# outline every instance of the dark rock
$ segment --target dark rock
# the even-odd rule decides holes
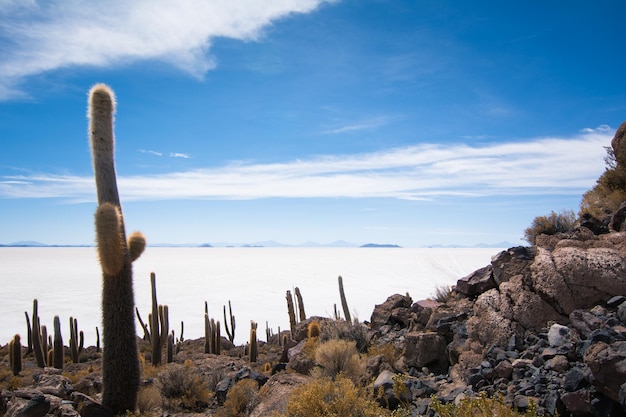
[[[216,384],[215,393],[215,397],[219,405],[221,405],[225,402],[228,391],[235,383],[233,378],[227,376],[222,379]]]
[[[626,341],[619,341],[609,345],[603,342],[599,342],[590,346],[585,353],[584,357],[584,361],[591,371],[593,375],[593,384],[600,392],[614,401],[619,401],[619,393],[623,382],[626,381]]]
[[[583,371],[579,368],[576,367],[569,370],[563,377],[563,389],[568,392],[576,391],[584,387],[585,383],[585,375]]]
[[[594,416],[605,417],[622,417],[626,414],[619,403],[601,395],[599,395],[591,400],[591,406],[592,412]]]
[[[610,298],[607,302],[607,306],[610,307],[617,307],[621,304],[625,302],[626,302],[626,296],[620,295]]]
[[[71,396],[77,403],[76,409],[82,417],[113,417],[114,415],[112,411],[93,398],[87,395],[78,392],[74,392]]]
[[[416,322],[425,326],[429,322],[431,315],[441,304],[436,301],[428,299],[426,300],[421,300],[414,303],[411,307],[412,312],[416,314]]]
[[[265,384],[269,378],[265,375],[247,367],[244,367],[238,371],[235,375],[235,382],[245,379],[251,379],[258,383],[259,388]]]
[[[525,275],[529,273],[529,269],[528,268],[535,256],[535,248],[531,247],[518,246],[503,251],[493,257],[491,262],[493,273],[493,278],[498,286],[502,283],[507,281],[512,277],[520,274]]]
[[[481,268],[458,280],[456,286],[457,291],[469,297],[473,297],[483,293],[493,288],[496,288],[496,283],[493,278],[492,271],[492,266],[488,264],[488,266]]]
[[[566,392],[561,396],[561,400],[565,407],[568,412],[575,416],[590,416],[592,411],[591,406],[591,395],[588,389],[583,389],[572,392]]]
[[[404,355],[405,365],[409,367],[420,368],[427,366],[435,372],[443,372],[447,371],[448,365],[445,339],[440,335],[436,333],[426,332],[410,332],[405,336],[404,345]]]
[[[42,394],[37,394],[28,401],[24,407],[20,409],[15,413],[15,417],[42,417],[46,415],[50,410],[50,401]]]
[[[392,319],[394,309],[401,308],[405,308],[410,311],[412,301],[410,297],[406,295],[395,294],[387,298],[388,299],[382,304],[376,305],[371,316],[371,328],[374,330],[378,330],[383,326],[397,324]]]

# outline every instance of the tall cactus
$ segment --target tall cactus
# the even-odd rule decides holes
[[[293,300],[293,298],[290,290],[286,290],[286,298],[290,325],[291,337],[293,338],[295,337],[296,327],[297,321],[296,323],[296,318]]]
[[[47,350],[45,346],[47,336],[42,336],[41,330],[40,320],[38,314],[38,300],[34,298],[33,303],[32,324],[31,329],[32,341],[33,349],[36,361],[38,367],[43,368],[46,366]]]
[[[103,274],[102,297],[102,310],[103,318],[102,337],[104,346],[102,363],[103,383],[103,405],[109,408],[117,415],[130,411],[135,411],[140,378],[140,371],[134,317],[134,298],[131,262],[140,256],[145,246],[145,239],[141,233],[135,232],[127,239],[117,185],[114,161],[114,140],[113,127],[115,107],[115,99],[113,91],[105,84],[97,84],[89,91],[89,134],[97,192],[98,206],[95,216],[96,233],[99,258]]]
[[[343,280],[341,276],[338,277],[338,281],[340,296],[342,307],[344,312],[345,320],[349,323],[353,322],[352,321],[350,313],[345,295],[343,284]]]
[[[301,321],[305,321],[306,319],[306,315],[303,300],[303,298],[300,291],[298,287],[295,287],[295,295],[297,299],[298,308],[299,312],[299,320]]]
[[[151,362],[153,366],[159,365],[162,361],[162,349],[164,345],[166,345],[169,332],[169,309],[167,305],[159,305],[157,300],[156,281],[156,276],[153,271],[150,276],[151,284],[151,289],[152,311],[149,315],[149,329],[148,336],[151,343],[152,355]]]
[[[61,328],[60,320],[59,316],[55,316],[53,321],[54,333],[54,339],[52,352],[52,358],[51,365],[55,368],[59,369],[63,369],[64,365],[64,349]]]

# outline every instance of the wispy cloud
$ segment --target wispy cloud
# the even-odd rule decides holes
[[[163,155],[163,153],[161,152],[150,150],[148,150],[140,149],[139,152],[142,153],[151,155],[155,156],[159,156],[159,157]]]
[[[263,29],[276,20],[294,13],[309,13],[327,0],[280,0],[268,2],[245,0],[217,1],[187,0],[138,0],[130,2],[122,0],[107,0],[95,2],[88,0],[56,0],[41,2],[0,2],[0,49],[2,53],[0,64],[0,100],[23,94],[18,87],[25,77],[72,66],[95,66],[102,67],[124,64],[140,60],[159,60],[167,62],[196,77],[215,67],[215,61],[208,52],[213,38],[222,37],[248,41],[258,39]]]
[[[443,196],[473,197],[486,196],[561,194],[579,194],[592,186],[604,168],[605,147],[609,144],[614,130],[605,126],[594,129],[586,129],[574,137],[537,138],[519,142],[499,143],[482,146],[426,144],[362,154],[319,157],[282,163],[264,164],[237,163],[220,167],[145,176],[123,176],[118,179],[120,190],[125,200],[237,199],[284,198],[366,198],[433,199]],[[31,175],[7,176],[0,178],[0,198],[59,198],[71,201],[94,201],[93,178],[41,174]]]
[[[172,158],[177,158],[188,159],[191,157],[189,154],[177,152],[171,152],[166,155]],[[151,150],[140,149],[139,152],[142,153],[160,157],[164,155],[164,153],[162,152]]]
[[[169,156],[173,158],[179,158],[186,159],[190,158],[190,155],[183,153],[170,153]]]
[[[336,126],[323,131],[322,133],[327,134],[339,134],[358,131],[374,129],[385,125],[389,123],[390,119],[389,117],[382,117],[382,116],[356,122],[349,123],[345,123],[341,125]]]

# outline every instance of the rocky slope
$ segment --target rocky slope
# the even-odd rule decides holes
[[[362,378],[384,407],[410,406],[413,415],[427,415],[432,394],[446,401],[455,401],[484,392],[490,395],[502,394],[507,404],[524,409],[534,402],[542,414],[568,416],[626,416],[626,232],[595,235],[584,227],[569,235],[538,237],[536,246],[511,248],[494,256],[490,264],[461,279],[445,301],[422,300],[415,302],[407,295],[393,294],[374,308],[370,322],[351,325],[326,318],[311,318],[300,323],[288,350],[275,344],[262,346],[258,364],[251,364],[245,359],[243,347],[231,347],[223,340],[224,354],[219,356],[204,354],[201,340],[183,342],[175,358],[176,366],[195,371],[213,395],[185,410],[172,403],[167,415],[211,415],[220,409],[230,388],[240,379],[252,379],[265,387],[250,406],[250,415],[261,416],[275,411],[284,412],[288,397],[295,386],[311,381],[310,370],[316,366],[315,358],[305,352],[307,325],[312,321],[320,321],[323,339],[338,338],[354,340],[365,366]],[[7,350],[5,346],[0,352],[3,383],[0,398],[0,413],[9,416],[42,417],[47,414],[62,416],[103,416],[108,414],[98,404],[101,387],[98,353],[90,352],[85,363],[66,366],[64,372],[37,368],[28,354],[19,384],[8,376]],[[144,370],[144,387],[155,384],[157,369],[150,375]],[[165,406],[162,400],[145,414],[162,415]],[[399,375],[406,388],[402,398],[398,398],[397,381]],[[262,368],[265,363],[273,365],[273,372]]]

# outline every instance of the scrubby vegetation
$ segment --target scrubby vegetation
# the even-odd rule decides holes
[[[574,230],[576,223],[576,217],[573,211],[569,210],[564,210],[563,212],[557,213],[553,211],[547,216],[538,216],[533,219],[531,226],[524,230],[524,239],[531,244],[535,244],[536,237],[542,234],[550,235],[554,235],[558,233],[566,233]]]
[[[319,378],[310,383],[295,388],[288,401],[286,417],[321,417],[325,416],[346,417],[379,417],[391,414],[383,409],[360,388],[353,383],[349,378],[339,377],[334,380],[330,378]]]
[[[443,404],[436,397],[431,404],[431,408],[442,417],[538,417],[536,407],[531,403],[526,411],[521,412],[507,406],[504,402],[502,397],[498,396],[490,398],[486,396],[483,392],[479,397],[469,398],[465,398],[459,401],[458,405],[454,403]]]

